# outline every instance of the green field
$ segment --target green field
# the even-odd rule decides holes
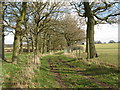
[[[99,58],[94,59],[90,60],[77,60],[76,58],[72,58],[65,55],[62,52],[51,55],[44,56],[40,58],[41,64],[41,65],[27,64],[27,60],[28,61],[32,60],[29,58],[33,55],[32,54],[28,54],[26,53],[19,55],[19,62],[17,65],[9,63],[3,63],[3,87],[9,87],[28,88],[118,88],[118,75],[120,75],[117,69],[117,67],[113,67],[106,64],[107,63],[116,65],[118,60],[117,54],[118,54],[117,49],[118,45],[116,44],[96,44],[97,51],[99,55]],[[11,53],[6,53],[6,57],[10,59],[12,55]],[[98,62],[102,62],[102,64],[100,63]]]
[[[99,56],[99,57],[95,60],[100,61],[107,63],[117,65],[118,63],[118,43],[112,43],[110,44],[95,44],[96,49]],[[85,46],[86,45],[82,46],[85,47]]]
[[[99,55],[99,60],[103,61],[104,62],[112,64],[116,64],[117,66],[118,62],[118,43],[115,43],[111,44],[96,44],[96,48]]]

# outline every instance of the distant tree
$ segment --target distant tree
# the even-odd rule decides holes
[[[102,42],[100,41],[95,41],[95,44],[102,44]]]
[[[106,42],[103,43],[106,44]]]
[[[117,43],[113,40],[111,40],[107,43]]]
[[[120,41],[117,42],[120,43]]]

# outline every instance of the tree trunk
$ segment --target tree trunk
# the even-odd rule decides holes
[[[89,34],[89,48],[90,54],[90,58],[92,58],[96,57],[97,53],[96,52],[94,41],[94,28],[95,22],[93,17],[92,17],[88,18],[88,20],[89,24],[88,22]]]
[[[23,52],[23,46],[22,39],[22,35],[20,38],[20,52],[19,50],[20,54]]]
[[[27,53],[30,53],[30,44],[28,40],[27,45]]]
[[[32,42],[31,40],[32,48],[32,52],[34,52],[34,37],[32,37]]]
[[[12,61],[15,65],[17,63],[17,59],[19,52],[20,46],[20,42],[21,30],[21,26],[24,21],[26,13],[27,3],[28,2],[23,2],[22,5],[22,11],[20,12],[21,16],[18,18],[16,26],[15,34],[14,38],[13,51]]]
[[[86,35],[87,33],[86,38],[86,47],[87,59],[91,58],[90,57],[89,46],[89,30],[87,26]]]
[[[2,52],[2,47],[3,49],[2,45],[3,47],[2,42],[2,37],[3,39],[2,35],[3,25],[2,24],[4,23],[0,24],[0,60],[2,60],[3,53]],[[2,9],[0,9],[0,23],[3,22],[2,20],[2,16],[3,12],[2,14]],[[2,2],[0,2],[0,8],[2,8]]]
[[[86,49],[88,49],[89,46],[89,50],[90,51],[86,50],[87,52],[91,52],[90,53],[90,58],[93,58],[97,56],[97,54],[94,43],[94,27],[95,23],[94,16],[92,13],[89,3],[90,2],[84,2],[85,16],[86,17],[88,18],[87,25],[87,43],[85,44],[90,45],[86,47],[88,48]],[[89,41],[89,44],[88,43]],[[88,54],[89,54],[89,53],[88,53]]]
[[[2,36],[2,59],[3,61],[5,57],[4,54],[4,27],[3,25]]]
[[[27,38],[27,53],[30,53],[30,45],[28,37]]]
[[[71,47],[71,44],[70,39],[66,36],[68,35],[64,34],[65,39],[67,43],[68,48],[70,45]]]
[[[35,44],[34,57],[34,63],[36,64],[40,64],[39,59],[39,40],[38,42],[39,38],[39,37],[38,33],[35,37]]]
[[[67,45],[68,47],[71,46],[70,40],[66,37]]]
[[[17,62],[17,57],[19,53],[20,43],[20,33],[21,32],[17,31],[17,28],[15,34],[14,38],[13,51],[12,61],[15,65]]]
[[[51,53],[52,48],[51,37],[49,40],[49,52]]]
[[[51,41],[47,40],[47,46],[46,44],[47,48],[47,52],[49,52],[49,46],[50,48],[49,44],[50,42]]]
[[[50,52],[50,35],[47,35],[47,40],[46,44],[47,48],[47,52]]]
[[[89,38],[89,32],[87,28],[86,33],[86,53],[90,52],[87,50],[89,50],[88,47],[89,43],[88,45],[89,41],[88,42]]]
[[[4,11],[2,11],[2,6],[3,8],[2,3],[1,1],[0,4],[0,9],[1,7],[0,12],[0,24],[1,22],[0,27],[0,45],[1,43],[0,48],[0,59],[4,60],[4,27],[3,23],[4,15]]]
[[[47,48],[46,43],[47,45],[46,41],[47,43],[46,38],[46,34],[44,32],[44,37],[42,41],[42,54],[46,53],[47,52]]]
[[[45,44],[44,49],[45,53],[47,53],[47,42],[46,37],[44,41]]]
[[[3,54],[4,56],[3,51],[3,41],[2,30],[2,26],[0,26],[0,30],[1,28],[0,33],[0,45],[1,43],[0,48],[0,59],[4,59],[4,58]]]
[[[38,42],[39,39],[38,34],[35,38],[35,52],[37,56],[39,52],[39,46],[38,48],[39,44],[39,40]]]
[[[43,40],[42,45],[42,53],[43,55],[45,51],[44,47],[45,49],[45,39],[43,38],[42,42]]]

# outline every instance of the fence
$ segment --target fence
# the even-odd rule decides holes
[[[76,55],[77,57],[81,57],[81,53],[84,52],[84,47],[80,46],[72,46],[68,47],[64,49],[64,53],[68,53]]]

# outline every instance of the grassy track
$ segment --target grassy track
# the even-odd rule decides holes
[[[92,62],[88,62],[81,60],[77,60],[74,58],[69,58],[63,55],[59,55],[55,54],[57,55],[52,55],[46,56],[41,59],[42,63],[40,70],[36,73],[37,77],[35,77],[35,80],[40,84],[39,89],[40,87],[45,88],[117,88],[118,86],[118,77],[119,73],[118,72],[115,68],[109,67],[107,67],[103,65],[98,65]]]
[[[103,65],[96,65],[92,62],[88,62],[81,60],[77,60],[74,58],[69,58],[65,56],[60,54],[55,54],[57,55],[51,55],[42,57],[41,60],[41,67],[33,71],[35,72],[34,77],[31,79],[29,84],[23,87],[27,88],[29,87],[33,88],[34,85],[34,88],[105,88],[112,87],[117,88],[118,86],[118,71],[115,69],[110,67],[106,67]],[[22,59],[18,65],[8,64],[3,64],[3,76],[5,76],[5,80],[3,86],[4,87],[9,87],[11,86],[6,83],[9,83],[13,81],[16,82],[24,82],[27,80],[24,78],[22,78],[20,73],[18,72],[22,71],[23,68],[22,68],[25,64],[26,61],[23,61],[25,56],[23,56]]]
[[[52,72],[51,71],[49,63],[47,59],[49,58],[49,56],[45,57],[47,56],[41,58],[41,67],[37,70],[35,70],[36,75],[35,76],[33,80],[33,82],[39,84],[35,87],[38,88],[60,88],[59,83],[57,83],[56,79]]]
[[[61,56],[61,59],[65,61],[69,64],[77,68],[79,69],[77,70],[79,70],[85,74],[88,74],[86,75],[91,76],[96,79],[102,83],[104,83],[109,86],[117,87],[118,85],[118,72],[115,68],[107,67],[103,65],[97,65],[94,63],[89,61],[77,60],[73,59],[75,58],[71,59],[73,58],[68,58],[64,56]]]
[[[34,67],[31,65],[29,65],[29,68],[27,63],[32,55],[33,54],[21,54],[19,57],[19,63],[16,65],[8,63],[3,63],[3,76],[4,78],[3,87],[16,87],[16,85],[11,85],[17,83],[22,83],[22,85],[17,86],[19,87],[30,88],[118,88],[118,76],[120,75],[116,67],[112,67],[103,63],[98,63],[99,61],[113,64],[117,64],[116,56],[117,50],[117,44],[108,44],[108,46],[107,48],[107,44],[97,44],[96,47],[99,54],[99,58],[92,60],[78,60],[75,58],[71,58],[62,54],[62,52],[51,55],[44,56],[40,58],[41,64],[41,65],[39,68],[35,69],[31,69],[32,71],[29,70],[30,67]],[[11,59],[12,54],[10,53],[6,53],[7,58],[10,59]],[[29,75],[29,74],[33,73],[33,76]],[[23,85],[24,82],[25,83],[28,85]],[[27,74],[28,71],[30,71],[30,72]],[[111,57],[110,59],[108,58]]]
[[[89,80],[85,78],[86,77],[79,74],[74,70],[73,70],[62,62],[60,62],[58,56],[52,56],[47,59],[52,63],[51,66],[53,67],[54,73],[57,73],[58,74],[60,78],[58,79],[61,79],[62,84],[61,88],[66,88],[64,87],[69,88],[78,88],[79,87],[80,88],[87,87],[91,88],[89,87],[98,87],[98,85],[97,85],[94,83],[93,83]]]

